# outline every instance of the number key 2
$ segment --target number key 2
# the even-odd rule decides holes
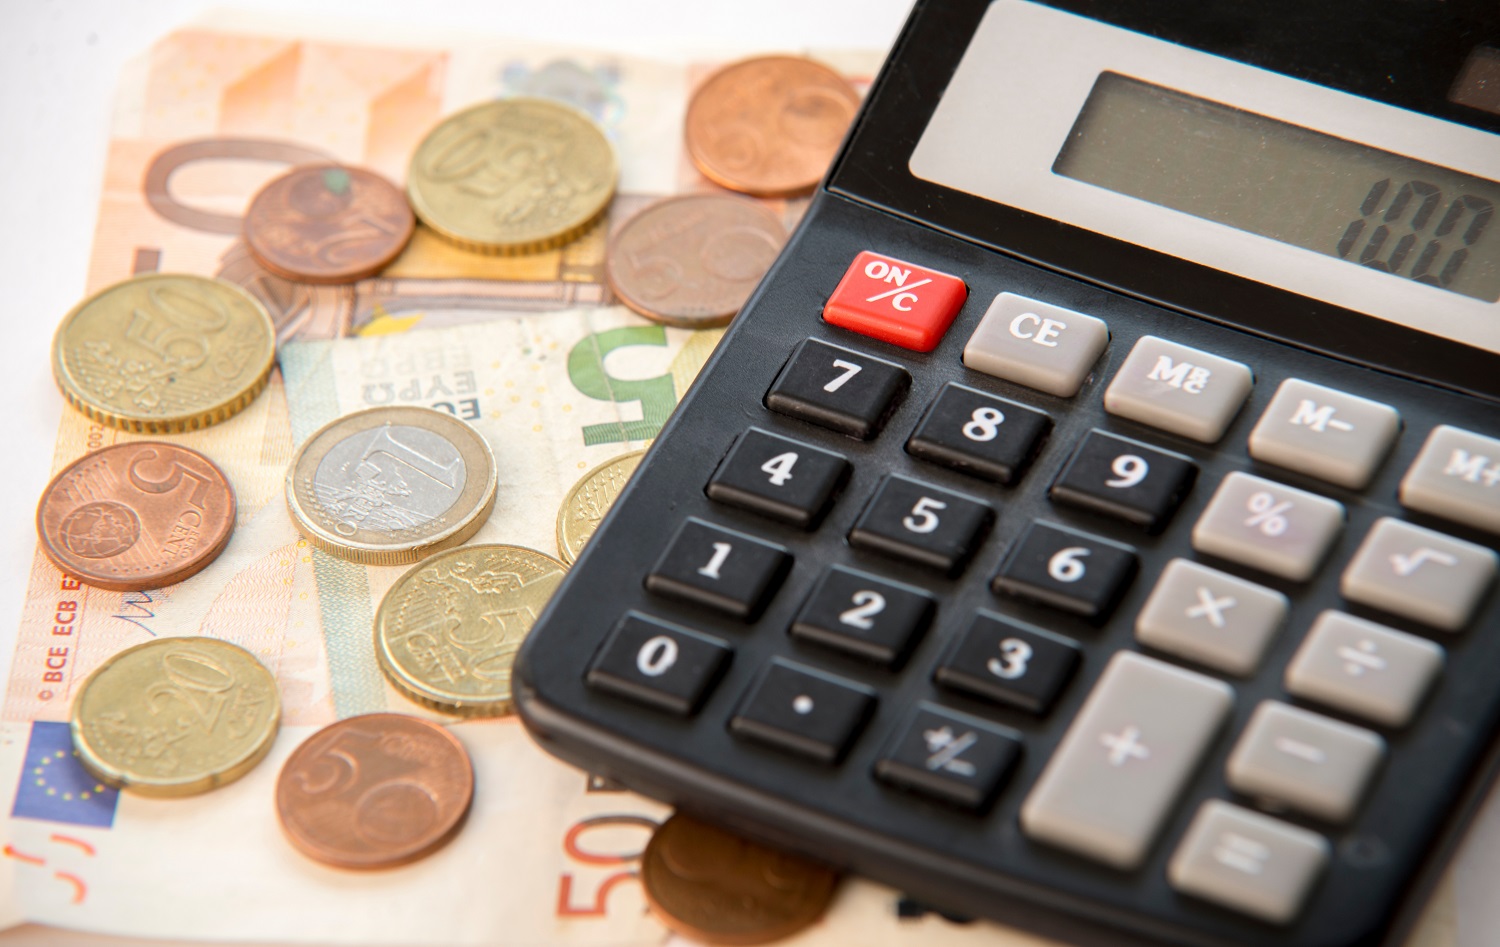
[[[945,466],[976,477],[1005,485],[1014,483],[1036,455],[1043,439],[1051,427],[1051,420],[1046,414],[965,386],[951,383],[945,386],[924,416],[906,445],[906,450],[915,457]]]
[[[1095,429],[1088,433],[1049,490],[1052,500],[1124,520],[1154,534],[1165,528],[1197,478],[1198,468],[1188,457]]]
[[[1043,522],[1034,522],[1011,548],[993,581],[993,590],[1036,601],[1097,621],[1107,618],[1137,570],[1137,558],[1133,550],[1086,534]]]
[[[939,685],[958,692],[1039,714],[1046,713],[1075,671],[1081,659],[1080,648],[1070,639],[1018,623],[986,611],[979,611],[967,630],[936,670],[933,677]]]
[[[794,621],[790,631],[794,637],[815,642],[894,669],[902,664],[930,622],[935,606],[933,598],[921,590],[835,565],[823,576]]]
[[[752,427],[741,436],[723,460],[707,485],[706,492],[711,499],[805,529],[815,527],[848,477],[850,466],[846,459],[837,454]]]
[[[854,525],[848,537],[850,544],[935,569],[951,576],[959,574],[979,545],[994,519],[994,511],[989,505],[969,497],[897,475],[888,475]]]
[[[769,409],[857,438],[867,440],[876,435],[910,384],[910,375],[898,365],[857,352],[808,338],[799,345],[766,394],[765,403]]]
[[[790,569],[792,558],[785,548],[739,533],[717,527],[696,518],[689,518],[678,531],[645,580],[646,588],[654,594],[688,601],[717,610],[746,621],[753,621],[758,617]]]

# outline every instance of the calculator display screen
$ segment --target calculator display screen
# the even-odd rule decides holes
[[[1500,299],[1500,184],[1113,73],[1098,78],[1052,167],[1055,173],[1188,214],[1490,303]]]

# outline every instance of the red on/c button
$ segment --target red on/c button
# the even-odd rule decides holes
[[[935,348],[967,297],[966,284],[958,277],[864,250],[857,255],[824,307],[823,317],[828,323],[915,351],[928,352]]]

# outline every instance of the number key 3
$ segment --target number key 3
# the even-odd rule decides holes
[[[1198,467],[1187,457],[1094,429],[1083,440],[1050,488],[1050,496],[1056,502],[1080,507],[1129,522],[1154,535],[1165,528],[1196,479]]]
[[[972,696],[1041,714],[1046,712],[1075,671],[1081,657],[1080,649],[1072,640],[1010,620],[986,611],[980,611],[935,671],[934,680],[943,687]]]

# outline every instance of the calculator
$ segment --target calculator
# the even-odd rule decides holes
[[[918,3],[807,214],[531,632],[517,661],[517,706],[532,736],[552,754],[726,827],[875,878],[945,912],[989,917],[1081,944],[1399,945],[1496,770],[1500,696],[1500,218],[1500,7],[1490,3],[1306,0],[930,0]]]

